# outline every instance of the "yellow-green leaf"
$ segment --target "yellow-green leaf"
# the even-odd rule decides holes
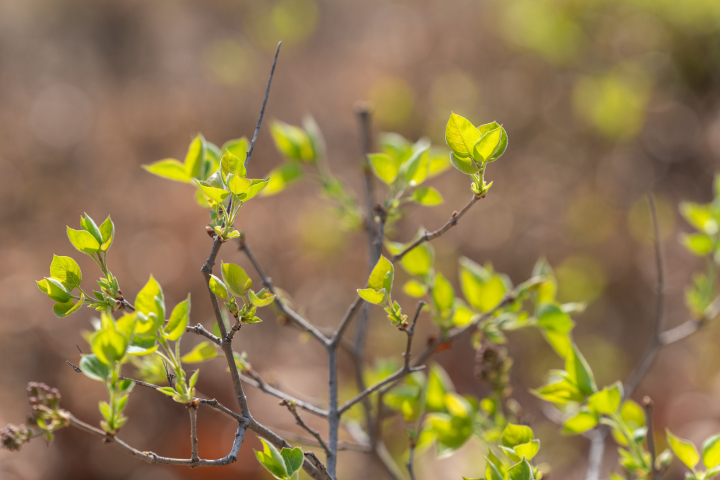
[[[500,146],[503,130],[501,126],[495,129],[490,131],[484,135],[477,141],[473,147],[473,158],[478,162],[486,162],[494,156]]]
[[[189,316],[191,304],[190,303],[190,295],[188,295],[187,299],[176,305],[172,312],[164,329],[165,332],[164,337],[172,341],[176,341],[184,334],[189,321]]]
[[[243,269],[239,265],[228,263],[222,263],[222,272],[225,284],[229,290],[233,295],[242,297],[248,289],[250,289],[252,285],[252,281]]]
[[[668,444],[677,458],[691,470],[697,465],[700,459],[700,456],[697,451],[695,446],[689,441],[675,436],[668,430],[666,430]]]
[[[80,268],[76,261],[70,257],[53,255],[53,259],[50,268],[51,277],[58,279],[70,292],[81,284],[82,276]]]
[[[399,165],[394,159],[387,154],[381,153],[368,154],[368,159],[375,175],[386,184],[391,185],[397,177],[399,172]]]
[[[476,162],[470,157],[461,157],[457,156],[454,152],[450,152],[450,163],[458,170],[462,173],[469,175],[479,172],[481,168],[481,164]]]
[[[184,363],[200,363],[217,357],[217,351],[214,345],[207,341],[203,341],[197,345],[188,353],[181,357],[181,361]]]
[[[446,130],[445,135],[447,144],[457,156],[463,158],[471,156],[475,143],[481,139],[481,134],[473,124],[462,116],[457,115],[453,112],[450,117],[446,126]]]
[[[441,195],[435,188],[431,187],[420,187],[414,190],[411,197],[413,201],[426,206],[433,206],[438,205],[443,203],[443,199]]]
[[[214,201],[218,203],[222,203],[225,199],[231,192],[218,188],[214,187],[210,184],[204,181],[195,179],[195,182],[205,195]]]
[[[75,230],[67,226],[67,235],[72,245],[79,251],[92,256],[100,250],[100,244],[96,238],[89,232],[84,230]]]
[[[268,181],[267,186],[262,193],[263,196],[268,196],[276,194],[284,190],[290,184],[302,178],[303,174],[301,166],[295,163],[290,163],[272,170],[268,175]]]
[[[183,163],[175,159],[168,158],[155,162],[151,164],[142,166],[145,170],[160,177],[185,183],[188,183],[193,179],[188,173]]]
[[[276,296],[268,292],[264,292],[261,296],[256,295],[252,290],[248,290],[248,295],[251,302],[254,306],[259,307],[267,306],[273,302]]]
[[[370,303],[377,304],[382,304],[386,301],[387,293],[385,289],[381,289],[378,291],[372,288],[367,288],[365,289],[357,289],[358,293],[361,298]]]

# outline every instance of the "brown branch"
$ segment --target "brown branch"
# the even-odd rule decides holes
[[[207,338],[220,347],[222,344],[222,340],[206,329],[203,325],[198,323],[198,324],[194,326],[190,326],[186,327],[186,333],[192,333],[203,336]]]
[[[239,423],[234,442],[230,453],[221,459],[209,460],[198,458],[180,459],[160,456],[152,452],[145,451],[141,451],[129,445],[115,436],[111,435],[76,418],[72,414],[68,413],[71,426],[75,427],[102,439],[106,443],[117,445],[122,450],[129,454],[135,456],[148,463],[155,464],[180,465],[195,467],[201,466],[216,467],[228,465],[235,462],[246,431],[248,427],[249,423],[246,418],[243,423]]]
[[[409,458],[407,464],[406,462],[406,467],[411,480],[415,480],[414,467],[415,442],[416,441],[411,438],[409,448]]]
[[[324,480],[332,480],[332,478],[329,474],[325,467],[316,456],[313,452],[304,452],[305,462],[308,462],[316,468],[319,473],[320,477]]]
[[[191,435],[191,459],[195,462],[199,461],[198,450],[197,421],[197,404],[193,402],[188,409],[190,415]]]
[[[425,233],[403,250],[391,258],[392,263],[399,261],[404,256],[422,243],[428,242],[440,236],[456,225],[458,221],[476,202],[485,196],[474,195],[471,199],[463,208],[460,212],[453,212],[449,220],[440,228],[432,232],[425,231]]]
[[[296,424],[305,430],[312,436],[313,436],[326,453],[328,455],[332,454],[331,453],[327,445],[322,438],[319,432],[313,429],[306,424],[302,419],[298,413],[294,402],[290,401],[282,400],[279,404],[286,407],[290,412],[294,416]]]
[[[274,304],[300,328],[308,332],[321,343],[327,346],[330,340],[312,324],[284,303],[279,297],[270,278],[266,276],[263,270],[242,236],[238,242],[238,247],[248,258],[260,277],[263,283],[275,297]]]
[[[262,105],[261,110],[251,143],[250,147],[247,153],[244,165],[247,169],[248,164],[253,152],[264,115],[267,102],[269,97],[269,93],[273,78],[280,49],[282,42],[278,42],[272,66],[267,85],[265,94]]]
[[[349,308],[342,320],[339,326],[332,336],[330,340],[331,345],[339,346],[343,335],[349,324],[360,309],[364,302],[362,298],[358,297]]]

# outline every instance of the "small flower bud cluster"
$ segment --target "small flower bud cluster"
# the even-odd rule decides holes
[[[506,349],[488,341],[484,341],[476,353],[475,377],[489,385],[493,391],[502,397],[506,397],[510,395],[511,391],[509,384],[509,375],[512,364],[512,359],[508,358]]]
[[[16,426],[12,424],[8,424],[5,428],[0,430],[0,435],[2,443],[2,448],[11,451],[19,451],[24,443],[28,443],[33,436],[32,431],[27,426],[23,424]]]
[[[10,424],[0,431],[2,442],[2,448],[12,451],[17,451],[34,437],[42,436],[51,442],[55,430],[69,425],[69,417],[67,413],[59,408],[61,395],[58,389],[50,387],[43,383],[31,382],[27,386],[28,400],[33,412],[28,418],[26,423],[18,426]]]

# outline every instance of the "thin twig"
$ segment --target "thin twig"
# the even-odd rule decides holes
[[[328,416],[328,411],[292,396],[268,384],[260,378],[256,372],[252,377],[243,374],[239,374],[242,381],[260,390],[265,393],[272,395],[280,399],[294,402],[296,406],[316,415],[325,418]]]
[[[320,460],[316,456],[313,452],[304,452],[305,460],[315,467],[321,476],[322,480],[332,480],[327,470]]]
[[[321,343],[327,346],[330,340],[312,324],[288,306],[280,299],[270,278],[266,276],[263,270],[242,236],[238,242],[239,250],[243,252],[248,258],[258,274],[261,278],[263,285],[267,287],[271,293],[275,294],[274,304],[300,328],[308,332]]]
[[[191,459],[195,462],[199,461],[198,450],[197,423],[197,404],[192,404],[188,409],[190,415],[191,435]]]
[[[268,81],[265,94],[257,124],[251,143],[249,150],[248,150],[244,164],[246,168],[252,155],[264,115],[267,102],[269,97],[269,93],[273,78],[281,45],[282,41],[278,43],[273,62],[270,75]]]
[[[654,438],[653,421],[653,403],[649,396],[645,396],[643,400],[643,404],[645,412],[647,431],[646,436],[648,445],[648,449],[651,456],[651,475],[650,480],[656,480],[659,476],[659,472],[656,465],[656,451]]]
[[[68,412],[67,414],[72,426],[96,436],[100,438],[106,443],[115,444],[122,450],[148,463],[155,464],[180,465],[195,467],[200,466],[215,467],[228,465],[235,462],[246,431],[248,427],[248,422],[239,423],[234,442],[230,453],[226,456],[220,459],[214,460],[208,460],[197,458],[182,459],[165,457],[160,456],[152,452],[142,451],[132,447],[115,436],[109,434],[78,419]]]
[[[411,480],[415,480],[414,469],[415,440],[411,439],[409,446],[409,458],[406,464],[407,469]]]
[[[214,343],[220,347],[222,343],[222,340],[206,329],[203,325],[198,323],[198,324],[194,326],[190,326],[186,327],[186,332],[190,333],[194,333],[205,337],[209,339]]]
[[[119,376],[118,379],[121,380],[129,380],[133,382],[138,385],[149,388],[157,390],[160,386],[149,383],[139,380],[126,377],[122,376]]]
[[[341,413],[338,408],[338,387],[337,364],[337,344],[332,344],[327,347],[328,356],[329,412],[328,416],[329,428],[329,446],[326,463],[328,473],[331,478],[335,479],[336,475],[340,417]]]
[[[290,401],[282,400],[280,403],[281,406],[285,406],[291,413],[294,416],[296,424],[305,430],[312,436],[316,439],[318,443],[329,456],[331,452],[323,439],[318,431],[313,429],[306,424],[302,419],[298,413],[294,402]]]
[[[349,324],[354,317],[357,313],[360,308],[365,302],[359,296],[348,309],[339,326],[333,335],[330,340],[331,344],[338,345],[341,340],[343,335]]]
[[[456,225],[458,221],[476,202],[485,196],[474,195],[471,199],[463,208],[460,212],[453,212],[449,220],[440,228],[432,232],[425,231],[425,233],[403,250],[394,256],[391,260],[394,263],[400,260],[408,253],[421,244],[432,240],[440,236]]]

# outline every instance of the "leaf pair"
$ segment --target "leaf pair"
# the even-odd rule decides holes
[[[254,451],[259,462],[276,478],[280,480],[297,480],[299,477],[299,471],[302,467],[304,460],[304,455],[302,450],[298,447],[292,448],[284,448],[280,451],[261,437],[260,439],[263,445],[263,451]]]
[[[450,156],[452,165],[463,173],[470,175],[479,172],[484,164],[495,161],[503,155],[508,145],[507,134],[502,126],[494,122],[476,127],[464,117],[452,113],[447,123],[445,135],[447,144],[452,150]]]
[[[384,304],[388,300],[392,286],[394,277],[394,268],[392,263],[385,257],[381,256],[371,273],[368,282],[368,288],[362,289],[358,289],[359,296],[369,303],[378,304]]]
[[[98,253],[102,253],[107,252],[113,241],[115,229],[112,221],[109,217],[98,227],[88,214],[85,213],[81,218],[81,230],[77,230],[67,227],[67,235],[72,245],[79,251],[92,256]]]

